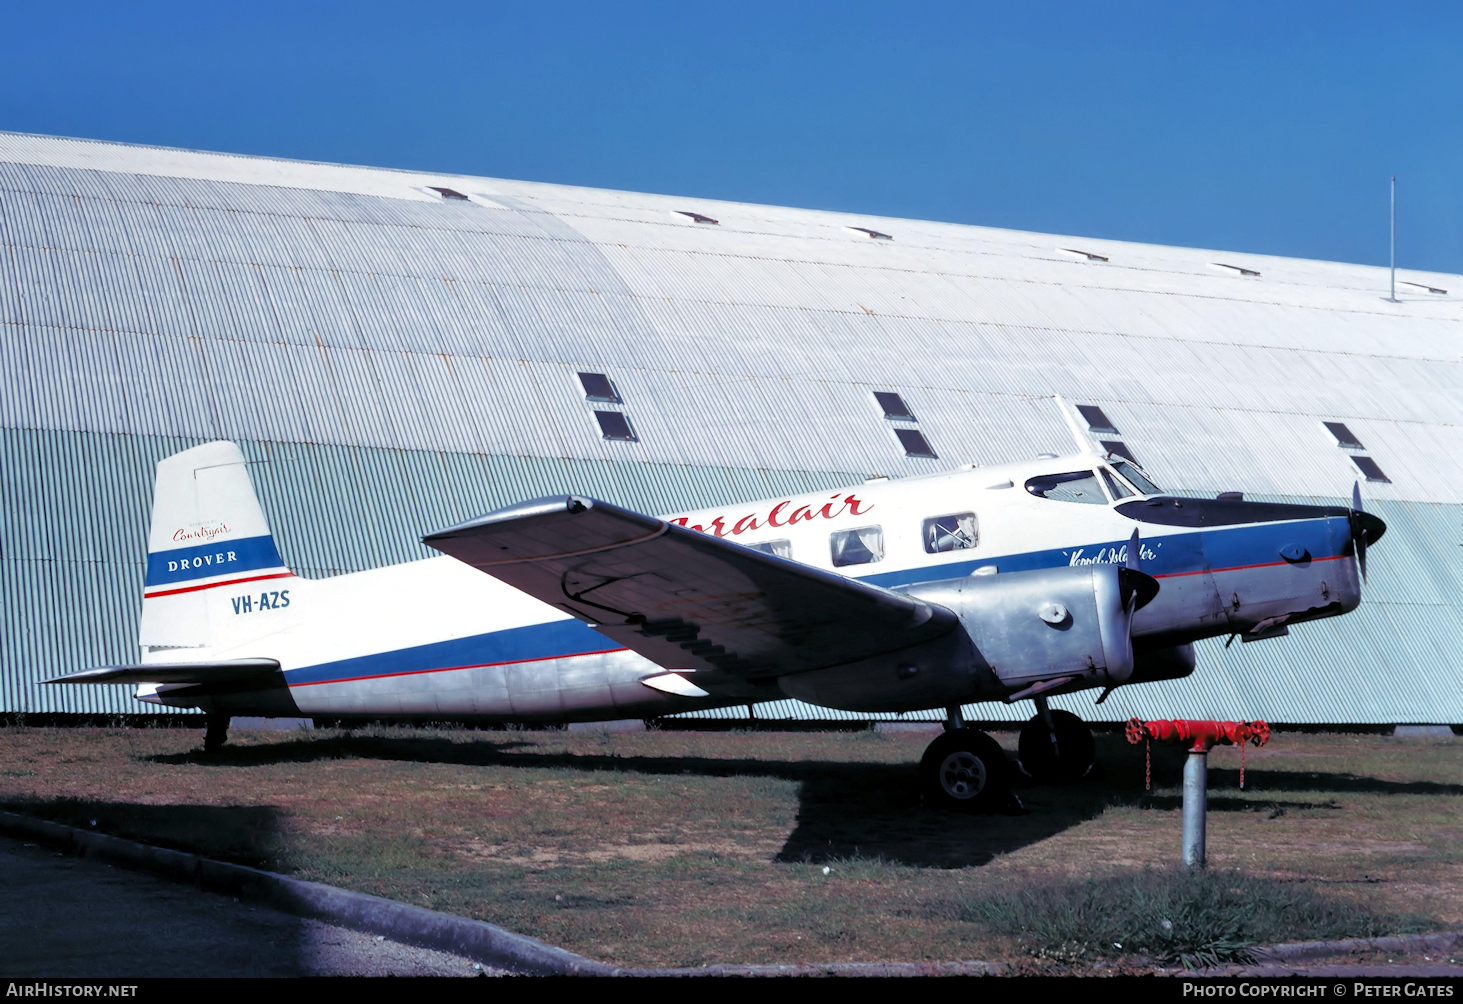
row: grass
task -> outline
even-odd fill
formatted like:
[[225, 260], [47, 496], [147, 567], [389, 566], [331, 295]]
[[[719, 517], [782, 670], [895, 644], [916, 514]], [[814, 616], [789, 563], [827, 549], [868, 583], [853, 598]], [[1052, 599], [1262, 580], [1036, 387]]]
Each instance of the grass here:
[[[1021, 788], [1029, 812], [1014, 816], [958, 816], [922, 809], [912, 785], [913, 767], [930, 736], [902, 733], [478, 732], [396, 728], [280, 733], [236, 731], [222, 755], [204, 756], [199, 732], [167, 729], [60, 729], [0, 728], [0, 802], [22, 811], [241, 862], [487, 920], [596, 958], [628, 965], [958, 959], [1063, 960], [1237, 952], [1247, 943], [1463, 926], [1463, 741], [1279, 732], [1268, 747], [1247, 753], [1245, 790], [1239, 791], [1235, 750], [1211, 754], [1209, 848], [1213, 873], [1188, 886], [1168, 871], [1178, 854], [1181, 750], [1154, 749], [1154, 791], [1143, 791], [1143, 751], [1107, 734], [1097, 739], [1103, 775], [1071, 786]], [[1138, 922], [1154, 910], [1166, 911], [1180, 933], [1166, 940]]]
[[1199, 968], [1251, 961], [1251, 949], [1257, 945], [1292, 941], [1302, 932], [1306, 940], [1380, 936], [1428, 929], [1432, 918], [1392, 916], [1294, 882], [1284, 882], [1227, 870], [1199, 872], [1165, 868], [1136, 874], [1039, 883], [1016, 892], [979, 895], [962, 899], [955, 908], [961, 919], [1016, 937], [1030, 956], [1066, 963], [1095, 961], [1121, 955], [1140, 954], [1164, 963]]

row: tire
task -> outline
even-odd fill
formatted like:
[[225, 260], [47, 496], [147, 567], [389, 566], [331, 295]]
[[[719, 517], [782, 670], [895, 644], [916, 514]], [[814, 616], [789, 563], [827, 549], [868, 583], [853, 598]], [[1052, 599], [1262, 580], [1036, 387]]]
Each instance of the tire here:
[[1027, 775], [1040, 782], [1063, 782], [1075, 780], [1084, 776], [1091, 770], [1095, 760], [1095, 746], [1091, 730], [1078, 716], [1064, 710], [1053, 710], [1051, 714], [1058, 747], [1053, 750], [1051, 734], [1039, 715], [1029, 720], [1021, 730], [1018, 745], [1020, 762]]
[[920, 762], [919, 781], [926, 805], [953, 811], [978, 812], [1004, 807], [1008, 800], [1010, 785], [1009, 764], [1004, 750], [986, 733], [973, 729], [963, 728], [946, 732], [929, 745]]

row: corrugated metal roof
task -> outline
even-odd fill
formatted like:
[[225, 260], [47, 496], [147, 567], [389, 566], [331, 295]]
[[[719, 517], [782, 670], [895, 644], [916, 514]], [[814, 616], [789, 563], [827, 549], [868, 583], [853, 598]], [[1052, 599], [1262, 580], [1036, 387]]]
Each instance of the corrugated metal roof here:
[[[1374, 558], [1376, 584], [1358, 615], [1296, 630], [1289, 641], [1204, 650], [1210, 669], [1188, 681], [1117, 694], [1099, 710], [1121, 717], [1144, 701], [1173, 698], [1207, 709], [1247, 703], [1286, 721], [1313, 715], [1463, 720], [1437, 654], [1460, 649], [1459, 576], [1454, 564], [1463, 495], [1463, 284], [1456, 275], [1404, 274], [1451, 293], [1405, 292], [1388, 304], [1385, 271], [1361, 266], [488, 179], [253, 158], [0, 133], [0, 430], [5, 430], [3, 694], [5, 708], [112, 699], [33, 690], [32, 679], [132, 655], [137, 578], [153, 462], [205, 438], [235, 438], [259, 461], [265, 503], [300, 568], [322, 574], [418, 557], [420, 529], [548, 490], [588, 490], [655, 512], [838, 484], [871, 473], [902, 475], [1016, 458], [1069, 445], [1052, 393], [1104, 407], [1128, 444], [1167, 485], [1265, 495], [1342, 496], [1357, 474], [1318, 422], [1346, 420], [1393, 482], [1365, 488], [1394, 528]], [[608, 372], [641, 439], [633, 443], [603, 441], [573, 374]], [[940, 460], [908, 459], [871, 402], [874, 389], [902, 393]], [[672, 214], [690, 208], [721, 220], [711, 228]], [[893, 242], [849, 234], [850, 224], [894, 234]], [[1245, 278], [1213, 267], [1219, 260], [1262, 272]], [[472, 201], [440, 199], [432, 184], [468, 193]], [[1109, 262], [1078, 260], [1061, 247], [1100, 252]], [[1378, 685], [1379, 666], [1413, 685]]]

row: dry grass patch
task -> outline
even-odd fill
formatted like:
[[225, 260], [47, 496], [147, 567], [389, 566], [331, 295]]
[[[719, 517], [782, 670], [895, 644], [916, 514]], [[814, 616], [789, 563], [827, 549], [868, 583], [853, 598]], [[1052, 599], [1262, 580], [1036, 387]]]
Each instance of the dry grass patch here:
[[[636, 965], [1028, 957], [1031, 937], [967, 906], [1069, 881], [1131, 885], [1172, 865], [1179, 846], [1180, 751], [1154, 749], [1155, 791], [1143, 792], [1143, 750], [1100, 735], [1101, 776], [1069, 787], [1024, 787], [1025, 815], [973, 817], [927, 811], [917, 803], [912, 772], [928, 736], [872, 733], [480, 732], [382, 728], [304, 733], [239, 732], [222, 755], [205, 757], [192, 730], [0, 729], [0, 798], [15, 808], [118, 833], [485, 919], [607, 961]], [[1209, 848], [1215, 867], [1321, 896], [1353, 934], [1372, 933], [1367, 923], [1463, 926], [1463, 773], [1459, 741], [1282, 733], [1247, 763], [1246, 790], [1239, 791], [1235, 751], [1212, 754]]]

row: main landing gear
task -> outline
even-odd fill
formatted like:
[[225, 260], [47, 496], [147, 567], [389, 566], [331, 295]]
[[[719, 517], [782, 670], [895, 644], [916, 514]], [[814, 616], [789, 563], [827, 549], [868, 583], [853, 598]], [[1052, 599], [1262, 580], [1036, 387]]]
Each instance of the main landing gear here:
[[207, 714], [205, 721], [204, 752], [212, 754], [220, 752], [227, 741], [227, 734], [231, 719], [229, 715]]
[[947, 709], [946, 731], [929, 746], [921, 759], [918, 776], [925, 803], [932, 807], [963, 811], [987, 811], [1012, 805], [1015, 797], [1010, 788], [1010, 765], [1003, 749], [986, 733], [965, 726], [958, 705]]
[[1023, 726], [1019, 736], [1018, 747], [1021, 766], [1033, 779], [1043, 782], [1064, 782], [1078, 779], [1086, 775], [1095, 762], [1095, 746], [1091, 730], [1074, 714], [1061, 710], [1051, 711], [1045, 696], [1034, 698], [1038, 713]]

